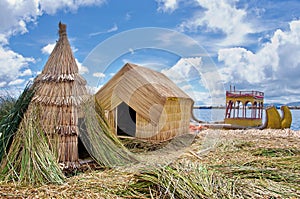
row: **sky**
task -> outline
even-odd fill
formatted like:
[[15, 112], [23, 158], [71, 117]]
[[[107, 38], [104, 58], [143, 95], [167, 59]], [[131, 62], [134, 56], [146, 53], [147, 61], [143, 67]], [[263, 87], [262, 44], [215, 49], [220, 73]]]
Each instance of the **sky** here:
[[256, 0], [140, 0], [30, 0], [0, 0], [0, 91], [6, 93], [20, 93], [28, 81], [33, 80], [42, 70], [58, 38], [58, 22], [67, 24], [68, 37], [81, 74], [86, 78], [90, 91], [95, 92], [109, 80], [127, 62], [134, 63], [163, 73], [171, 79], [200, 105], [225, 105], [225, 92], [233, 84], [237, 90], [257, 90], [265, 93], [265, 103], [286, 103], [300, 101], [300, 0], [266, 0], [262, 1]]

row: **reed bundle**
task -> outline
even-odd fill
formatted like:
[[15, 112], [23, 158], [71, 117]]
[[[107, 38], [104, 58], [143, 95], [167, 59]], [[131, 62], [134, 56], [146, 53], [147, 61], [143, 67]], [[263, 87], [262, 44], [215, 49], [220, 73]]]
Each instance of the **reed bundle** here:
[[132, 163], [137, 162], [137, 161], [133, 156], [123, 145], [120, 141], [111, 131], [106, 120], [102, 110], [99, 104], [95, 101], [88, 101], [84, 106], [85, 116], [84, 120], [80, 126], [80, 132], [79, 136], [84, 145], [88, 152], [94, 159], [98, 164], [104, 167], [112, 167], [124, 165]]
[[18, 184], [29, 184], [33, 185], [40, 184], [56, 183], [61, 184], [64, 182], [65, 177], [61, 170], [55, 157], [49, 148], [48, 144], [48, 140], [45, 135], [41, 126], [40, 121], [38, 117], [38, 108], [35, 108], [25, 114], [23, 119], [18, 130], [15, 135], [8, 152], [3, 158], [0, 169], [0, 181], [13, 181]]
[[9, 97], [1, 103], [1, 108], [0, 129], [0, 162], [8, 149], [11, 143], [16, 131], [17, 131], [21, 122], [23, 118], [23, 116], [27, 109], [29, 105], [34, 94], [34, 90], [31, 85], [29, 82], [22, 93], [16, 101], [14, 102], [13, 98]]
[[132, 195], [138, 195], [151, 198], [211, 198], [231, 198], [238, 197], [240, 194], [235, 187], [235, 182], [228, 180], [217, 175], [213, 172], [208, 170], [207, 168], [200, 164], [187, 161], [182, 161], [168, 166], [159, 168], [155, 168], [148, 170], [136, 175], [135, 177], [137, 180], [130, 185]]

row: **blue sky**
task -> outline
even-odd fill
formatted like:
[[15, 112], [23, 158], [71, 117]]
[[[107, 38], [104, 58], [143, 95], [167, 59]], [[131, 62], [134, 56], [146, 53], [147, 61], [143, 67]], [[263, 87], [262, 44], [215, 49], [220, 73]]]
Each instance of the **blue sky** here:
[[0, 68], [0, 90], [19, 93], [29, 79], [33, 79], [42, 69], [58, 37], [57, 31], [59, 20], [67, 24], [68, 36], [82, 75], [86, 78], [90, 89], [95, 91], [114, 75], [126, 62], [132, 62], [164, 73], [200, 104], [224, 104], [225, 91], [231, 85], [243, 90], [257, 90], [265, 92], [265, 103], [286, 103], [300, 100], [300, 1], [296, 0], [277, 1], [271, 0], [260, 1], [232, 0], [142, 0], [138, 1], [128, 0], [58, 0], [54, 1], [48, 0], [0, 0]]

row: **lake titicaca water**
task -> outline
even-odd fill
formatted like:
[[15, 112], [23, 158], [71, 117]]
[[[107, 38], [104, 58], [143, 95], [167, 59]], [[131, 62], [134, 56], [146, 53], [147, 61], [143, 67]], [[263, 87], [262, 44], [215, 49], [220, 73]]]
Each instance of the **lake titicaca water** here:
[[[220, 121], [224, 120], [225, 113], [225, 109], [194, 109], [194, 115], [200, 120], [208, 122], [216, 121]], [[292, 122], [291, 129], [294, 130], [300, 130], [300, 110], [291, 110], [292, 116]], [[265, 112], [263, 112], [263, 124], [265, 120]], [[278, 110], [280, 114], [281, 114], [281, 110]]]

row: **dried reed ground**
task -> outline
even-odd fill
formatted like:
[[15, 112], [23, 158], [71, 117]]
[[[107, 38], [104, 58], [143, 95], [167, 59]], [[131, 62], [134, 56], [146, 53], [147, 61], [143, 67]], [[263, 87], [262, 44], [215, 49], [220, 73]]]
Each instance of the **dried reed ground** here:
[[[239, 193], [239, 198], [300, 198], [300, 132], [289, 130], [231, 130], [227, 131], [219, 130], [206, 130], [199, 133], [194, 143], [185, 149], [185, 153], [178, 158], [175, 162], [191, 162], [205, 166], [208, 170], [212, 171], [222, 178], [229, 180], [233, 180], [235, 188]], [[62, 185], [46, 185], [38, 187], [29, 187], [15, 186], [13, 183], [0, 185], [0, 197], [13, 198], [118, 198], [151, 197], [151, 193], [156, 198], [154, 191], [142, 194], [138, 187], [134, 187], [137, 180], [135, 173], [131, 173], [116, 169], [114, 170], [102, 170], [79, 173], [75, 176], [68, 178], [66, 182]], [[212, 145], [216, 146], [209, 151], [203, 151], [203, 146], [210, 146]]]

